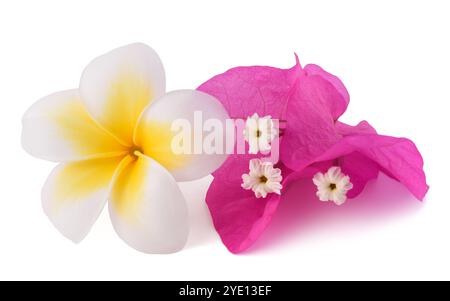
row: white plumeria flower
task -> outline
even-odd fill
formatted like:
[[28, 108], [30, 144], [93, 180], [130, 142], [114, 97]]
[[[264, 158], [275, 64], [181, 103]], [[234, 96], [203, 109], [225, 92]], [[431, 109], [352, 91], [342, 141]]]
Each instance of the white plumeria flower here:
[[336, 205], [340, 205], [344, 203], [347, 199], [346, 195], [349, 190], [354, 187], [350, 181], [350, 177], [342, 173], [339, 167], [334, 166], [328, 169], [328, 171], [324, 174], [320, 172], [314, 175], [313, 180], [314, 183], [317, 187], [317, 192], [316, 194], [320, 201], [333, 201]]
[[180, 90], [166, 94], [164, 69], [159, 57], [153, 49], [143, 44], [132, 44], [112, 51], [93, 60], [84, 70], [78, 89], [59, 92], [45, 97], [33, 105], [23, 116], [22, 145], [26, 151], [37, 157], [61, 163], [51, 173], [42, 191], [43, 208], [51, 221], [63, 235], [75, 242], [81, 241], [87, 234], [99, 215], [107, 200], [110, 215], [115, 231], [131, 247], [146, 253], [168, 253], [177, 251], [185, 245], [188, 233], [188, 217], [186, 203], [176, 181], [193, 180], [209, 174], [222, 164], [227, 155], [186, 154], [175, 154], [171, 148], [172, 131], [171, 124], [175, 119], [184, 118], [193, 123], [194, 111], [202, 111], [204, 118], [213, 118], [225, 121], [228, 117], [222, 105], [213, 97], [198, 91], [190, 90]]
[[273, 122], [270, 115], [265, 116], [260, 118], [256, 112], [252, 116], [247, 118], [246, 122], [246, 126], [244, 130], [244, 136], [245, 140], [249, 143], [249, 154], [257, 154], [258, 152], [269, 151], [271, 148], [271, 143], [279, 133]]
[[241, 186], [247, 190], [252, 190], [257, 198], [263, 197], [264, 198], [270, 193], [274, 193], [279, 194], [282, 187], [281, 183], [282, 179], [281, 170], [278, 168], [273, 168], [273, 164], [270, 162], [264, 162], [259, 159], [252, 159], [249, 163], [249, 174], [243, 174], [242, 177], [243, 182]]

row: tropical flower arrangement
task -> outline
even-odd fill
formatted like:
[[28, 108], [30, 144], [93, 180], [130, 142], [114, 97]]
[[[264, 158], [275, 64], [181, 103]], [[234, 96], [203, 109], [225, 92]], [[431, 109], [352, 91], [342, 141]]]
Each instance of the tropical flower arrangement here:
[[[340, 79], [316, 65], [301, 66], [296, 55], [296, 64], [289, 69], [260, 66], [233, 68], [208, 80], [195, 90], [180, 90], [166, 93], [164, 67], [154, 50], [143, 44], [132, 44], [112, 51], [93, 60], [83, 72], [78, 89], [54, 93], [36, 102], [23, 116], [22, 146], [33, 156], [61, 163], [52, 171], [42, 191], [43, 210], [57, 229], [66, 237], [76, 242], [84, 239], [107, 202], [113, 226], [118, 235], [131, 247], [146, 253], [170, 253], [180, 250], [187, 240], [189, 224], [186, 202], [176, 182], [193, 180], [212, 174], [213, 180], [207, 192], [206, 201], [216, 229], [226, 247], [233, 253], [243, 252], [256, 241], [270, 222], [287, 188], [301, 179], [310, 179], [317, 189], [317, 200], [341, 205], [360, 195], [368, 181], [375, 180], [380, 171], [406, 186], [417, 199], [422, 200], [428, 190], [421, 155], [411, 140], [381, 135], [365, 120], [352, 127], [338, 120], [349, 104], [349, 94]], [[221, 145], [224, 140], [232, 140], [231, 151], [202, 151], [184, 152], [174, 151], [177, 145], [184, 149], [192, 149], [185, 139], [178, 139], [173, 122], [184, 120], [188, 125], [195, 124], [196, 112], [201, 112], [203, 119], [214, 120], [207, 128], [221, 128], [231, 119], [243, 119], [242, 127], [233, 128], [234, 132], [213, 136], [214, 145]], [[189, 127], [187, 137], [196, 136], [195, 131]], [[244, 152], [239, 151], [239, 137], [243, 142]]]

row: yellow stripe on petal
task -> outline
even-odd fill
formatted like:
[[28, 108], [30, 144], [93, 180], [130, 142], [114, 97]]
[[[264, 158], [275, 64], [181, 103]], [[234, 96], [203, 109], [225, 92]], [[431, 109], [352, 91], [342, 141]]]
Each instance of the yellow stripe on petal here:
[[23, 118], [22, 145], [29, 153], [37, 157], [53, 161], [64, 162], [78, 161], [102, 157], [115, 156], [123, 153], [128, 150], [116, 139], [95, 122], [88, 113], [82, 101], [77, 89], [58, 92], [47, 96], [41, 99], [28, 109]]
[[112, 158], [105, 158], [82, 161], [65, 164], [65, 166], [59, 170], [55, 176], [54, 195], [55, 200], [61, 202], [72, 200], [76, 201], [81, 200], [85, 197], [100, 189], [107, 188], [112, 180], [115, 171], [122, 159], [122, 157], [116, 157]]
[[170, 171], [180, 168], [189, 163], [189, 157], [183, 154], [176, 154], [172, 149], [172, 140], [177, 133], [171, 130], [171, 123], [158, 121], [150, 119], [145, 119], [140, 121], [136, 129], [135, 139], [138, 146], [141, 147], [144, 154], [153, 159]]
[[124, 144], [130, 147], [133, 145], [133, 132], [137, 121], [144, 108], [153, 100], [163, 95], [165, 91], [165, 78], [163, 66], [156, 52], [148, 46], [139, 43], [122, 47], [109, 52], [93, 60], [85, 69], [80, 81], [80, 92], [88, 111], [94, 119]]
[[119, 143], [116, 139], [107, 132], [99, 127], [88, 114], [82, 102], [79, 99], [76, 98], [60, 105], [59, 107], [55, 107], [53, 111], [49, 112], [50, 118], [56, 123], [56, 127], [62, 138], [68, 141], [73, 148], [75, 152], [81, 156], [114, 156], [126, 152], [127, 148]]
[[[211, 173], [223, 163], [227, 157], [224, 146], [226, 141], [234, 141], [234, 132], [229, 130], [225, 131], [228, 117], [227, 113], [220, 102], [213, 97], [205, 93], [193, 90], [177, 90], [169, 93], [157, 99], [145, 109], [139, 119], [135, 134], [136, 144], [141, 147], [146, 155], [152, 158], [169, 170], [177, 181], [184, 181], [198, 179]], [[197, 123], [200, 127], [201, 133], [197, 132]], [[204, 134], [203, 138], [198, 134]]]
[[108, 207], [112, 223], [116, 232], [126, 243], [140, 251], [148, 253], [170, 253], [180, 250], [186, 242], [188, 233], [188, 214], [185, 200], [175, 180], [167, 170], [154, 160], [136, 151], [137, 157], [129, 156], [123, 161], [129, 165], [123, 164], [121, 171], [115, 179]]
[[103, 125], [126, 144], [131, 146], [133, 142], [133, 133], [137, 120], [144, 109], [150, 102], [153, 98], [152, 89], [145, 79], [141, 78], [135, 73], [131, 71], [125, 71], [114, 81], [113, 81], [105, 103], [104, 113], [101, 119]]
[[130, 155], [125, 158], [123, 163], [121, 169], [116, 176], [112, 190], [111, 197], [111, 202], [115, 210], [118, 214], [132, 222], [133, 218], [139, 210], [145, 195], [145, 188], [144, 184], [147, 180], [149, 161], [139, 157], [134, 157]]
[[105, 158], [69, 163], [60, 164], [52, 171], [45, 184], [42, 191], [42, 199], [43, 209], [53, 224], [63, 235], [76, 242], [81, 241], [87, 234], [102, 210], [110, 192], [110, 189], [116, 170], [122, 159], [120, 156], [113, 158]]

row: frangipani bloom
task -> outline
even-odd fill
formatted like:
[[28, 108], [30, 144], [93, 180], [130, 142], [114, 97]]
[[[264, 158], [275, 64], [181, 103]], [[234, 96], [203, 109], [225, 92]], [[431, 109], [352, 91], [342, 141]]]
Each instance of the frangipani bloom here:
[[[423, 199], [428, 188], [426, 184], [422, 158], [413, 142], [407, 139], [378, 135], [367, 122], [362, 122], [356, 126], [349, 126], [337, 120], [345, 111], [349, 102], [349, 95], [341, 81], [316, 65], [308, 65], [302, 69], [297, 58], [297, 63], [293, 68], [283, 69], [261, 66], [234, 68], [205, 82], [198, 89], [214, 96], [221, 101], [230, 116], [249, 117], [256, 113], [260, 116], [270, 115], [274, 119], [285, 120], [286, 126], [280, 139], [280, 161], [273, 166], [280, 169], [283, 180], [281, 194], [271, 193], [265, 198], [257, 198], [253, 191], [241, 188], [242, 176], [248, 173], [248, 164], [251, 159], [263, 157], [263, 155], [231, 155], [218, 171], [213, 172], [214, 179], [207, 193], [206, 199], [216, 229], [227, 248], [234, 253], [241, 252], [251, 246], [258, 238], [270, 222], [287, 187], [297, 179], [304, 177], [311, 179], [317, 172], [326, 172], [331, 166], [337, 166], [348, 177], [354, 187], [345, 194], [349, 198], [354, 198], [361, 192], [368, 181], [375, 178], [380, 171], [402, 183], [419, 199]], [[301, 194], [298, 198], [284, 201], [302, 201]]]
[[184, 246], [188, 233], [188, 215], [185, 200], [176, 182], [196, 179], [212, 173], [226, 159], [225, 155], [177, 155], [171, 151], [172, 130], [170, 125], [174, 119], [184, 118], [192, 122], [194, 111], [202, 111], [204, 117], [225, 120], [228, 116], [220, 103], [212, 96], [193, 90], [181, 90], [165, 94], [165, 75], [162, 63], [154, 50], [144, 44], [133, 44], [112, 51], [93, 60], [84, 70], [78, 89], [59, 92], [45, 97], [33, 105], [23, 116], [22, 145], [29, 153], [37, 157], [61, 163], [51, 173], [42, 191], [43, 208], [53, 224], [63, 235], [75, 242], [81, 241], [87, 234], [103, 208], [107, 200], [111, 219], [117, 234], [128, 244], [139, 251], [151, 253], [164, 253], [175, 252]]

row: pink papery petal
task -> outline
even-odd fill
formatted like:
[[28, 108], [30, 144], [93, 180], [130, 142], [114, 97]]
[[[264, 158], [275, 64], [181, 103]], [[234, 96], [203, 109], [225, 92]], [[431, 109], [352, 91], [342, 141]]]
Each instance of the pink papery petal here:
[[[338, 164], [341, 168], [344, 174], [350, 176], [353, 187], [347, 194], [347, 198], [354, 198], [360, 194], [363, 190], [368, 181], [377, 178], [379, 170], [378, 165], [370, 159], [357, 152], [353, 152], [338, 159]], [[368, 122], [364, 121], [355, 126], [348, 125], [344, 123], [337, 121], [335, 125], [338, 133], [344, 136], [363, 134], [376, 134], [376, 131]]]
[[[244, 251], [256, 241], [270, 222], [277, 208], [280, 201], [280, 196], [274, 193], [269, 194], [266, 198], [256, 198], [253, 191], [241, 188], [242, 178], [239, 176], [248, 172], [249, 159], [242, 156], [226, 162], [215, 175], [214, 179], [209, 188], [206, 197], [206, 201], [211, 214], [214, 225], [224, 244], [232, 253], [238, 253]], [[289, 171], [283, 168], [283, 187], [288, 178]]]
[[[344, 172], [348, 172], [353, 182], [352, 175], [360, 186], [376, 176], [373, 165], [363, 159], [363, 157], [375, 163], [380, 170], [405, 185], [417, 199], [422, 200], [427, 192], [428, 187], [423, 169], [423, 160], [415, 145], [411, 140], [404, 138], [398, 138], [374, 134], [357, 134], [346, 136], [315, 160], [317, 162], [339, 159], [345, 163], [342, 167]], [[357, 187], [357, 194], [361, 188]], [[352, 197], [355, 196], [353, 192]]]
[[379, 166], [375, 162], [358, 152], [353, 152], [352, 154], [346, 155], [338, 159], [338, 164], [341, 168], [342, 172], [350, 177], [353, 188], [347, 192], [347, 198], [354, 198], [360, 194], [363, 190], [367, 183], [371, 180], [377, 178], [379, 170]]
[[342, 122], [338, 121], [336, 121], [335, 126], [336, 130], [340, 135], [345, 136], [359, 134], [375, 134], [377, 133], [375, 129], [366, 121], [362, 121], [355, 126], [348, 125]]
[[267, 226], [278, 206], [280, 200], [280, 196], [276, 194], [271, 194], [264, 199], [263, 198], [257, 199], [251, 190], [235, 189], [236, 184], [240, 188], [240, 182], [223, 183], [222, 181], [215, 179], [212, 183], [207, 193], [206, 200], [209, 209], [211, 213], [214, 225], [224, 244], [232, 253], [238, 253], [243, 251], [253, 244]]
[[285, 132], [281, 140], [280, 153], [282, 162], [288, 166], [291, 170], [300, 170], [306, 167], [316, 157], [324, 152], [341, 139], [341, 135], [335, 130], [335, 116], [337, 111], [336, 107], [346, 107], [342, 97], [332, 85], [320, 76], [314, 75], [311, 76], [308, 75], [299, 77], [297, 88], [293, 90], [286, 114], [286, 118], [287, 122]]
[[[333, 95], [327, 99], [332, 101], [329, 103], [329, 107], [332, 113], [334, 119], [336, 120], [344, 113], [347, 108], [350, 99], [349, 94], [347, 90], [340, 79], [324, 70], [319, 66], [314, 64], [310, 64], [305, 66], [304, 70], [309, 76], [316, 75], [321, 77], [333, 86], [334, 89], [330, 89], [328, 93]], [[341, 99], [337, 100], [338, 96], [332, 94], [338, 93]]]
[[[274, 118], [285, 119], [288, 105], [299, 100], [296, 91], [300, 89], [304, 98], [308, 95], [309, 99], [300, 99], [301, 102], [319, 103], [333, 119], [337, 119], [346, 109], [349, 101], [348, 93], [340, 80], [335, 76], [325, 71], [316, 65], [307, 65], [303, 70], [296, 55], [296, 65], [288, 69], [283, 69], [265, 66], [237, 67], [215, 76], [201, 85], [197, 89], [214, 96], [221, 101], [231, 117], [244, 119], [256, 113], [260, 116], [270, 115]], [[312, 113], [304, 111], [299, 117]], [[322, 112], [314, 112], [318, 114], [322, 115]]]
[[215, 76], [201, 85], [196, 89], [216, 97], [224, 106], [231, 117], [245, 119], [257, 112], [259, 116], [271, 115], [272, 118], [281, 118], [284, 112], [292, 90], [295, 84], [297, 78], [296, 74], [302, 73], [301, 66], [298, 64], [290, 69], [282, 69], [271, 67], [262, 66], [240, 67], [233, 68], [221, 74]]
[[325, 151], [341, 137], [335, 131], [334, 122], [345, 110], [348, 104], [349, 98], [345, 88], [338, 78], [328, 73], [315, 65], [309, 65], [302, 69], [297, 58], [297, 64], [289, 69], [283, 69], [261, 66], [233, 68], [222, 74], [216, 76], [201, 85], [198, 90], [202, 91], [214, 96], [220, 100], [232, 118], [245, 118], [257, 113], [261, 116], [270, 115], [275, 119], [287, 120], [286, 129], [281, 142], [280, 153], [282, 162], [292, 169], [300, 167]]

